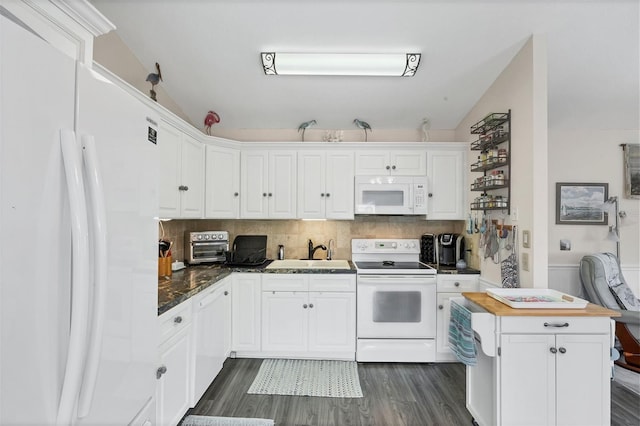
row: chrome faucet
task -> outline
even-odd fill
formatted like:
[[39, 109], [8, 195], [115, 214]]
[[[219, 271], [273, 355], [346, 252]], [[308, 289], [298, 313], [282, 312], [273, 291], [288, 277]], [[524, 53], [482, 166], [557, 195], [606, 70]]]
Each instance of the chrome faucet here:
[[326, 259], [328, 260], [332, 260], [333, 254], [333, 246], [334, 240], [332, 239], [330, 239], [328, 245], [327, 255]]
[[317, 249], [327, 250], [326, 246], [322, 244], [314, 247], [311, 239], [309, 239], [308, 242], [308, 259], [313, 259], [315, 251], [319, 250]]

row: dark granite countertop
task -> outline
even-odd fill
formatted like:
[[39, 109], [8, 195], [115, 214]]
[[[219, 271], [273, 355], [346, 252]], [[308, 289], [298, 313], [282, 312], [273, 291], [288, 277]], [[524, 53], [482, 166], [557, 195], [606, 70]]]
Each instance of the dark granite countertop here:
[[456, 269], [455, 266], [446, 266], [440, 265], [439, 267], [433, 263], [429, 265], [437, 269], [437, 274], [480, 274], [481, 271], [473, 268]]
[[293, 274], [307, 273], [320, 274], [356, 274], [356, 268], [350, 260], [351, 269], [265, 269], [272, 261], [268, 261], [262, 265], [253, 267], [227, 266], [223, 264], [214, 264], [189, 266], [182, 270], [173, 272], [171, 277], [158, 277], [158, 316], [221, 280], [233, 272], [254, 273], [270, 273]]

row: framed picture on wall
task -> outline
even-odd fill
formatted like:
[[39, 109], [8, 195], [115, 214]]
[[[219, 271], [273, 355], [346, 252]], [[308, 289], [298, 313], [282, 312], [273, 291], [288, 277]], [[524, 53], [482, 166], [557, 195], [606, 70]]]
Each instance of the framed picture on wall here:
[[625, 198], [640, 199], [640, 144], [623, 144], [624, 156], [624, 167], [625, 189]]
[[608, 216], [603, 207], [604, 202], [608, 199], [608, 183], [556, 183], [556, 224], [587, 225], [607, 225], [608, 221]]

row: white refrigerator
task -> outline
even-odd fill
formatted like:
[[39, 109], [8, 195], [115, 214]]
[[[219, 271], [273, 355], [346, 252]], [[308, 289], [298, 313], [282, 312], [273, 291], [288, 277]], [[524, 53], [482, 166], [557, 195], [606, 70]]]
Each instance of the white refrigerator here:
[[147, 425], [155, 423], [155, 391], [157, 359], [157, 243], [158, 169], [156, 135], [158, 119], [147, 106], [68, 57], [31, 32], [0, 15], [0, 414], [0, 425], [96, 424], [109, 425]]

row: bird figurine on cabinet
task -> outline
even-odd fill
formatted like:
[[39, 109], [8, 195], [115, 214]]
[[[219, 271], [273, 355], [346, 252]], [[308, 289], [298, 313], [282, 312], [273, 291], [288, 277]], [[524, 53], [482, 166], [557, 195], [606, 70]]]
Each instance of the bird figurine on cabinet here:
[[147, 75], [146, 81], [150, 82], [152, 86], [150, 91], [150, 95], [151, 99], [157, 102], [155, 87], [159, 82], [163, 80], [159, 64], [156, 61], [155, 65], [157, 72], [158, 73], [151, 73]]
[[353, 122], [357, 127], [364, 130], [365, 134], [365, 142], [368, 140], [367, 135], [367, 130], [371, 131], [372, 129], [370, 125], [366, 122], [358, 119], [356, 117]]
[[208, 112], [204, 120], [206, 134], [211, 136], [211, 126], [220, 122], [220, 118], [218, 114], [216, 112], [212, 111], [208, 111]]
[[302, 132], [302, 142], [304, 142], [304, 137], [306, 129], [316, 124], [317, 124], [316, 120], [309, 120], [311, 121], [304, 122], [298, 126], [298, 132]]
[[424, 118], [421, 126], [422, 136], [422, 141], [425, 142], [429, 141], [429, 130], [431, 126], [431, 123], [429, 118]]

